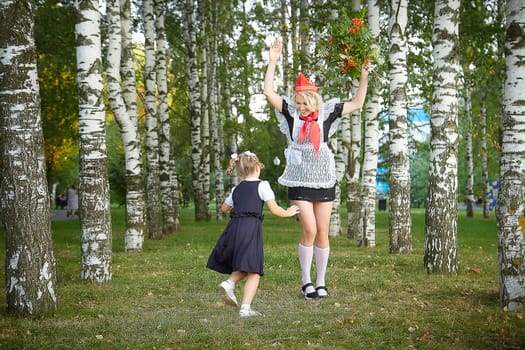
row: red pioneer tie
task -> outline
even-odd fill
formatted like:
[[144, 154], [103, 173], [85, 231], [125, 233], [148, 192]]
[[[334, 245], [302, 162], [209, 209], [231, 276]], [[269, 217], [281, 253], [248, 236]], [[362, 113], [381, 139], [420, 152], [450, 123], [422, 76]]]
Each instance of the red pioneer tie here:
[[310, 125], [310, 129], [308, 133], [308, 138], [313, 145], [316, 155], [318, 156], [320, 145], [320, 127], [316, 121], [318, 117], [318, 111], [313, 111], [309, 116], [305, 117], [301, 117], [304, 122], [301, 128], [298, 139], [298, 143], [302, 143], [307, 133], [308, 125]]

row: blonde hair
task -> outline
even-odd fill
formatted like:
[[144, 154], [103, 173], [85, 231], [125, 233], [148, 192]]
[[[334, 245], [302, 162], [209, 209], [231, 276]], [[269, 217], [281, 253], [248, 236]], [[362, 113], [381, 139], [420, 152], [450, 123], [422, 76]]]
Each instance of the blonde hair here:
[[300, 93], [295, 93], [294, 98], [294, 102], [297, 95], [302, 96], [305, 100], [306, 105], [312, 110], [319, 110], [322, 108], [323, 102], [321, 95], [316, 92], [298, 92]]
[[264, 168], [264, 164], [260, 162], [257, 156], [253, 153], [249, 151], [246, 151], [238, 155], [236, 154], [232, 154], [229, 165], [226, 171], [228, 175], [232, 175], [234, 170], [236, 170], [238, 176], [242, 179], [247, 177], [255, 172], [257, 165], [262, 169]]

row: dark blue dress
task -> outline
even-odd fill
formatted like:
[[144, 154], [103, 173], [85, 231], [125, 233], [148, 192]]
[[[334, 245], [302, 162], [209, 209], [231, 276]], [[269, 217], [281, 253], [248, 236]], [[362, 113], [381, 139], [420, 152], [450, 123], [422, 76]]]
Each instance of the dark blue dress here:
[[230, 213], [230, 220], [222, 234], [219, 238], [207, 262], [207, 267], [220, 273], [226, 274], [230, 274], [235, 271], [239, 271], [264, 274], [263, 267], [264, 259], [262, 229], [262, 222], [263, 218], [262, 211], [264, 202], [260, 197], [258, 193], [258, 188], [260, 181], [241, 181], [235, 188], [232, 196], [234, 205]]

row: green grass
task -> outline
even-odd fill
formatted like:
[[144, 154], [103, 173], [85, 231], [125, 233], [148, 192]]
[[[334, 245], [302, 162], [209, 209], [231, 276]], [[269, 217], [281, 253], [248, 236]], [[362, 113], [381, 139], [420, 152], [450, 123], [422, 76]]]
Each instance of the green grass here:
[[[297, 259], [299, 224], [295, 219], [278, 219], [267, 213], [263, 224], [265, 237], [265, 273], [253, 306], [264, 313], [264, 318], [240, 319], [236, 309], [223, 303], [217, 291], [217, 286], [225, 277], [205, 268], [208, 255], [227, 222], [194, 223], [192, 209], [185, 209], [182, 214], [182, 233], [166, 236], [160, 241], [145, 240], [143, 253], [123, 253], [123, 211], [114, 209], [114, 229], [113, 281], [101, 285], [80, 281], [79, 221], [53, 222], [53, 229], [58, 275], [59, 309], [55, 317], [37, 320], [22, 319], [6, 316], [5, 293], [0, 294], [0, 349], [440, 349], [525, 349], [525, 312], [505, 313], [499, 305], [498, 292], [497, 231], [494, 217], [484, 220], [479, 212], [474, 219], [467, 219], [461, 212], [458, 225], [460, 274], [451, 276], [429, 275], [423, 267], [424, 210], [414, 210], [413, 217], [414, 251], [412, 255], [392, 255], [388, 253], [387, 212], [377, 214], [377, 248], [360, 248], [343, 236], [331, 238], [331, 252], [327, 280], [330, 298], [316, 301], [305, 301], [300, 295], [300, 274]], [[6, 260], [3, 238], [0, 247], [0, 258]], [[236, 293], [240, 298], [242, 290], [237, 288]], [[0, 283], [5, 288], [5, 276]]]

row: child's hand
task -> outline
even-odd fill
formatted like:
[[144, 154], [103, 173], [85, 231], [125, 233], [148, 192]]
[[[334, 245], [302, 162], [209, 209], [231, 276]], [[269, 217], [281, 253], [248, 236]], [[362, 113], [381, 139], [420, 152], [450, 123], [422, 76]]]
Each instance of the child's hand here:
[[300, 212], [300, 208], [296, 205], [291, 205], [293, 206], [288, 207], [286, 211], [289, 216], [293, 216], [299, 213]]

